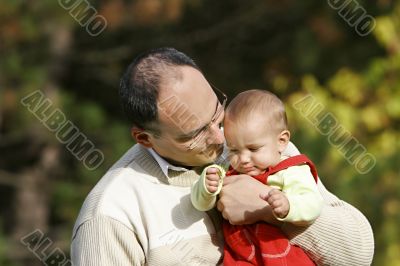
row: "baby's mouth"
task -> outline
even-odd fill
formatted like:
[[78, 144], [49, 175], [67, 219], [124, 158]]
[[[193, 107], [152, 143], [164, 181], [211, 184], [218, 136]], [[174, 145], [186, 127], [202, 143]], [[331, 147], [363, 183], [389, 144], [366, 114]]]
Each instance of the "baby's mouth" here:
[[250, 171], [255, 170], [255, 167], [251, 166], [252, 167], [242, 167], [242, 168], [245, 172], [249, 172]]

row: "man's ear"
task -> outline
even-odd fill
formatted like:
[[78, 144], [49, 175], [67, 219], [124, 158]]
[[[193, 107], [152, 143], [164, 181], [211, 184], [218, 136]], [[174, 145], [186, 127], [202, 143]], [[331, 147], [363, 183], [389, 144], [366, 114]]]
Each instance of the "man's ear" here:
[[278, 138], [279, 152], [282, 153], [286, 148], [290, 140], [290, 131], [286, 130], [283, 130], [280, 134], [279, 132]]
[[144, 146], [145, 147], [150, 148], [152, 147], [152, 143], [150, 141], [151, 136], [146, 132], [142, 129], [136, 127], [132, 127], [131, 130], [131, 135], [136, 141], [138, 143]]

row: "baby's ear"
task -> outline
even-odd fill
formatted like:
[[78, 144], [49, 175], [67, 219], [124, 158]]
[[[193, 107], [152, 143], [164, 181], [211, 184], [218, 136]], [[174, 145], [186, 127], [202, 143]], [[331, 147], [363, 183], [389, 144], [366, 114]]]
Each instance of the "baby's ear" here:
[[286, 148], [290, 140], [290, 131], [286, 130], [283, 130], [283, 131], [279, 133], [278, 138], [279, 152], [282, 153]]

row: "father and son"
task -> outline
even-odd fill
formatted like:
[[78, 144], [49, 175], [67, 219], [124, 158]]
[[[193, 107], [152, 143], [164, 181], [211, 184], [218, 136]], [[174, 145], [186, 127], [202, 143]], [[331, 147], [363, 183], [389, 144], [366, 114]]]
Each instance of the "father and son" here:
[[119, 92], [123, 109], [132, 123], [131, 135], [138, 142], [102, 177], [85, 200], [73, 230], [71, 255], [73, 265], [292, 265], [371, 265], [374, 248], [373, 234], [367, 219], [355, 208], [327, 191], [318, 176], [314, 164], [291, 143], [284, 105], [277, 96], [268, 91], [252, 90], [240, 93], [228, 104], [225, 94], [209, 83], [193, 60], [183, 53], [171, 48], [159, 48], [143, 53], [130, 64], [122, 78]]

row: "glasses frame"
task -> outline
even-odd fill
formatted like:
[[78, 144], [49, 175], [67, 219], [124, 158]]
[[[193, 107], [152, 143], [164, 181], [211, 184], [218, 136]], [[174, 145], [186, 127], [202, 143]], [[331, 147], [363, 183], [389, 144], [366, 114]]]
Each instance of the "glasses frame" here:
[[[193, 140], [187, 147], [188, 150], [191, 151], [195, 149], [201, 141], [203, 141], [205, 136], [206, 136], [209, 131], [211, 127], [216, 121], [220, 116], [223, 111], [224, 111], [226, 106], [227, 100], [228, 99], [226, 94], [220, 90], [215, 86], [213, 84], [209, 83], [215, 93], [216, 93], [218, 102], [217, 105], [216, 111], [213, 116], [210, 122], [203, 128], [198, 132], [197, 131], [196, 135]], [[217, 94], [218, 93], [220, 97], [221, 95], [222, 97], [222, 103], [221, 103], [220, 99]], [[217, 106], [220, 105], [219, 107]]]
[[[209, 83], [214, 92], [217, 96], [217, 101], [218, 99], [216, 110], [211, 120], [207, 125], [197, 132], [195, 133], [193, 138], [185, 142], [191, 142], [189, 143], [179, 143], [179, 146], [181, 146], [187, 150], [187, 151], [191, 151], [195, 149], [204, 138], [211, 127], [216, 121], [224, 110], [225, 110], [226, 104], [228, 99], [226, 94], [216, 87], [213, 84]], [[155, 132], [148, 129], [146, 131], [151, 134], [157, 138], [164, 138], [166, 137], [160, 135]], [[168, 137], [167, 138], [175, 142], [177, 142], [178, 141], [172, 138]], [[222, 99], [222, 104], [221, 102]]]

